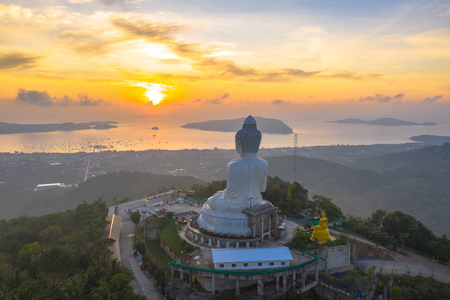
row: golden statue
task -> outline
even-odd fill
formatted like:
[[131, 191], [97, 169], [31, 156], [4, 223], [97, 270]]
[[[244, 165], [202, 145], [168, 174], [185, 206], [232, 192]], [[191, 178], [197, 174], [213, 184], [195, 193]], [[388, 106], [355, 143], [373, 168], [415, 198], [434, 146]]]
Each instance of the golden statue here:
[[315, 226], [313, 226], [314, 231], [311, 237], [311, 240], [315, 241], [316, 240], [320, 243], [324, 243], [330, 240], [335, 240], [335, 238], [331, 237], [328, 230], [328, 220], [326, 217], [325, 211], [322, 211], [321, 216], [321, 218], [319, 222], [319, 225]]

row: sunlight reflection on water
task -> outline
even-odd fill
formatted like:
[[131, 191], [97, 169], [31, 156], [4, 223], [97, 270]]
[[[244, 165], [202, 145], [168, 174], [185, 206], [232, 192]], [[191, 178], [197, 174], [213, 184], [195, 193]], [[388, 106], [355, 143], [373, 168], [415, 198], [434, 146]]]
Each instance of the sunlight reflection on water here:
[[[106, 130], [92, 130], [65, 132], [15, 134], [0, 135], [0, 152], [12, 152], [16, 151], [29, 153], [34, 152], [77, 152], [82, 151], [89, 152], [102, 150], [118, 150], [116, 151], [159, 149], [177, 150], [182, 149], [212, 149], [216, 147], [220, 149], [234, 149], [234, 132], [212, 132], [181, 128], [182, 123], [177, 122], [168, 117], [151, 121], [119, 124], [117, 128]], [[350, 144], [408, 143], [411, 136], [424, 134], [441, 135], [448, 135], [450, 129], [448, 125], [428, 126], [378, 126], [338, 124], [319, 122], [295, 122], [289, 124], [298, 135], [298, 146]], [[293, 135], [263, 134], [262, 147], [266, 148], [293, 147]], [[160, 130], [152, 130], [156, 125]]]

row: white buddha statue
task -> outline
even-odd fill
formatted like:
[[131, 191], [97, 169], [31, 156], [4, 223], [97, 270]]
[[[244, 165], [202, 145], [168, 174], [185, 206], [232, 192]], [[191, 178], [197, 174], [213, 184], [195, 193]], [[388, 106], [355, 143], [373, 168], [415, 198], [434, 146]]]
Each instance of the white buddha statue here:
[[216, 192], [203, 206], [202, 212], [197, 221], [200, 227], [210, 231], [224, 234], [245, 235], [250, 234], [250, 229], [247, 224], [247, 217], [242, 211], [247, 208], [253, 207], [267, 202], [262, 199], [261, 192], [264, 192], [266, 188], [268, 169], [268, 165], [266, 161], [257, 157], [257, 154], [261, 140], [261, 133], [257, 128], [255, 119], [249, 115], [245, 120], [242, 129], [237, 132], [235, 138], [236, 149], [242, 158], [229, 161], [227, 169], [227, 186], [225, 190]]
[[261, 204], [262, 200], [261, 192], [265, 192], [267, 180], [268, 166], [266, 161], [257, 157], [257, 154], [261, 140], [261, 133], [257, 128], [255, 119], [249, 115], [245, 120], [242, 129], [238, 131], [235, 137], [236, 150], [242, 158], [229, 161], [227, 168], [227, 188], [223, 191], [219, 191], [209, 198], [207, 202], [211, 209], [225, 211], [231, 211], [244, 209]]

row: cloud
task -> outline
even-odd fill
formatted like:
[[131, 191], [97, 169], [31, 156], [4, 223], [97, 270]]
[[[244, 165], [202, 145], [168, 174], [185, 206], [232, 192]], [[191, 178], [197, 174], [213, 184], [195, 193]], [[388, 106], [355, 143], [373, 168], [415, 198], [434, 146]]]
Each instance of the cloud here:
[[101, 104], [104, 103], [104, 100], [100, 99], [96, 99], [90, 98], [86, 95], [82, 94], [79, 94], [78, 97], [79, 98], [78, 105], [83, 106], [96, 106]]
[[230, 96], [230, 94], [228, 93], [226, 93], [221, 96], [222, 97], [207, 100], [203, 103], [205, 103], [217, 105], [221, 105], [225, 102], [222, 101], [224, 100]]
[[40, 57], [38, 56], [33, 56], [24, 54], [17, 52], [8, 52], [10, 53], [6, 53], [0, 54], [0, 70], [3, 69], [10, 69], [19, 67], [26, 68], [33, 67], [35, 63]]
[[321, 73], [321, 71], [317, 71], [307, 72], [303, 70], [299, 69], [285, 68], [286, 69], [274, 70], [276, 71], [263, 72], [259, 72], [257, 77], [253, 80], [255, 81], [270, 82], [276, 82], [289, 81], [294, 78], [302, 78], [314, 76], [319, 73]]
[[155, 23], [148, 19], [117, 17], [111, 17], [111, 23], [115, 26], [127, 32], [139, 37], [144, 37], [153, 42], [169, 41], [174, 40], [173, 33], [180, 31], [180, 26], [171, 24], [159, 24]]
[[257, 71], [255, 69], [248, 67], [246, 68], [238, 66], [237, 64], [229, 60], [225, 60], [221, 59], [206, 57], [208, 58], [203, 58], [199, 59], [195, 64], [194, 62], [194, 67], [202, 71], [210, 71], [216, 75], [223, 78], [232, 77], [253, 76], [257, 75]]
[[35, 105], [40, 106], [51, 106], [55, 105], [55, 104], [54, 100], [50, 97], [49, 93], [45, 91], [39, 92], [41, 91], [28, 91], [23, 89], [19, 89], [18, 94], [16, 98], [16, 100]]
[[437, 100], [442, 98], [444, 96], [442, 95], [435, 95], [435, 96], [431, 98], [429, 97], [426, 98], [421, 101], [421, 102], [426, 103], [435, 103], [436, 101]]
[[290, 103], [290, 101], [288, 101], [280, 99], [276, 99], [272, 101], [271, 100], [271, 104], [279, 106], [285, 105]]
[[195, 70], [212, 73], [208, 78], [221, 78], [230, 79], [238, 77], [240, 78], [245, 77], [251, 81], [287, 81], [293, 78], [298, 78], [314, 76], [321, 71], [315, 71], [309, 72], [299, 69], [288, 68], [271, 71], [260, 70], [250, 67], [244, 67], [237, 64], [234, 61], [212, 57], [214, 50], [204, 47], [196, 43], [189, 43], [183, 42], [175, 38], [175, 34], [185, 29], [182, 26], [174, 24], [165, 24], [157, 23], [149, 19], [145, 19], [133, 17], [125, 17], [121, 16], [111, 18], [111, 23], [118, 28], [130, 34], [136, 38], [144, 37], [150, 42], [162, 44], [166, 46], [175, 54], [185, 59], [192, 60], [192, 65]]
[[106, 53], [109, 49], [106, 47], [113, 42], [111, 41], [107, 41], [101, 38], [98, 32], [94, 33], [87, 30], [73, 30], [71, 31], [65, 31], [57, 36], [57, 40], [71, 47], [76, 51], [80, 53], [97, 54], [101, 54]]
[[202, 57], [212, 54], [212, 50], [203, 48], [200, 44], [194, 43], [188, 43], [177, 40], [174, 34], [184, 30], [183, 26], [176, 24], [170, 24], [158, 23], [146, 18], [116, 16], [111, 18], [111, 23], [116, 27], [135, 37], [144, 38], [151, 42], [156, 43], [164, 44], [175, 54], [181, 57], [197, 61], [202, 60]]
[[81, 94], [78, 95], [78, 99], [73, 99], [66, 95], [61, 98], [51, 97], [47, 91], [43, 91], [19, 89], [17, 96], [15, 100], [23, 103], [27, 103], [38, 106], [76, 106], [74, 105], [83, 106], [96, 106], [105, 103], [105, 101], [101, 99], [97, 99], [89, 98], [87, 95]]
[[250, 67], [243, 67], [238, 65], [233, 61], [214, 58], [207, 57], [199, 60], [193, 65], [202, 71], [209, 71], [214, 72], [215, 76], [219, 76], [221, 78], [227, 78], [244, 77], [250, 81], [271, 82], [276, 82], [289, 81], [295, 78], [302, 78], [314, 76], [322, 71], [313, 71], [309, 72], [299, 69], [288, 68], [271, 70], [270, 71], [260, 70]]
[[210, 99], [205, 101], [204, 103], [218, 105], [222, 105], [223, 103], [222, 99], [221, 101], [220, 98], [213, 98], [215, 99]]
[[329, 77], [338, 78], [355, 79], [359, 79], [362, 77], [358, 76], [357, 77], [357, 72], [351, 71], [340, 71], [331, 74], [327, 76]]
[[[302, 69], [290, 68], [261, 69], [248, 66], [243, 66], [238, 64], [234, 61], [217, 57], [217, 47], [206, 46], [196, 43], [191, 43], [185, 42], [175, 36], [186, 30], [185, 26], [173, 23], [165, 23], [157, 22], [152, 19], [121, 14], [120, 16], [114, 16], [110, 18], [110, 22], [117, 28], [126, 34], [125, 39], [136, 39], [143, 38], [152, 43], [157, 43], [166, 46], [171, 52], [179, 57], [173, 62], [178, 63], [185, 61], [184, 64], [190, 64], [192, 70], [197, 71], [197, 74], [201, 74], [199, 79], [218, 79], [231, 80], [235, 79], [244, 80], [252, 82], [287, 82], [299, 79], [313, 77], [340, 78], [358, 80], [374, 78], [382, 76], [381, 74], [360, 74], [354, 71], [338, 71], [334, 73], [326, 73], [325, 71], [317, 70], [306, 71]], [[216, 101], [220, 102], [220, 98]]]
[[377, 94], [374, 96], [364, 97], [360, 97], [359, 100], [361, 102], [374, 102], [383, 103], [394, 102], [398, 102], [403, 98], [404, 94], [402, 93], [400, 94], [398, 94], [392, 97], [387, 95]]

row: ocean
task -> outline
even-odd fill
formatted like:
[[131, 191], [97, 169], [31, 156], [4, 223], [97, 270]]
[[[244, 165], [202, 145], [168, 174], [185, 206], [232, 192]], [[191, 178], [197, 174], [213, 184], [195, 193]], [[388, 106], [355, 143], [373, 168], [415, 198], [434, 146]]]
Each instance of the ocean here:
[[[0, 152], [19, 152], [30, 153], [37, 152], [56, 153], [91, 152], [105, 150], [115, 150], [119, 151], [159, 149], [175, 150], [186, 149], [234, 149], [234, 133], [200, 131], [202, 130], [180, 128], [185, 122], [173, 117], [160, 117], [149, 122], [145, 120], [138, 120], [128, 123], [119, 123], [117, 128], [105, 130], [93, 130], [62, 132], [14, 134], [0, 135]], [[416, 135], [450, 135], [450, 125], [424, 126], [377, 126], [328, 123], [321, 121], [292, 120], [286, 123], [298, 134], [298, 147], [324, 145], [348, 145], [406, 143], [411, 142], [410, 137]], [[267, 148], [294, 147], [294, 135], [263, 134], [261, 147]], [[156, 126], [159, 130], [152, 130]]]

